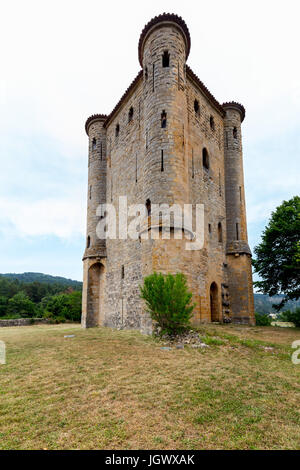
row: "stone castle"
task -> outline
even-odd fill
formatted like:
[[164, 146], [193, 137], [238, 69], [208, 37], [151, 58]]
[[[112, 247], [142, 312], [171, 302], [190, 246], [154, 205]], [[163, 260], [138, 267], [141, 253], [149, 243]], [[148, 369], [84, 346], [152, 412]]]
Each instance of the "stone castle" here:
[[[139, 287], [145, 276], [155, 272], [169, 273], [183, 272], [186, 276], [196, 304], [192, 323], [215, 322], [254, 323], [254, 309], [251, 264], [251, 252], [248, 245], [244, 187], [241, 124], [245, 116], [244, 106], [235, 102], [220, 104], [186, 63], [190, 50], [191, 43], [189, 31], [183, 19], [173, 14], [163, 14], [152, 19], [144, 28], [139, 39], [138, 52], [141, 69], [110, 115], [96, 114], [87, 119], [85, 127], [89, 139], [87, 239], [83, 260], [84, 270], [82, 327], [91, 327], [101, 325], [120, 328], [134, 328], [146, 332], [151, 332], [151, 321], [140, 297]], [[186, 251], [186, 238], [178, 239], [176, 234], [180, 229], [172, 218], [169, 226], [170, 240], [163, 239], [159, 225], [157, 238], [144, 239], [140, 234], [151, 230], [151, 207], [157, 204], [204, 205], [204, 244], [202, 250]], [[136, 239], [99, 239], [95, 229], [103, 216], [97, 209], [100, 204], [113, 203], [119, 219], [118, 202], [120, 196], [127, 196], [128, 204], [144, 204], [147, 209], [145, 223], [141, 223]]]

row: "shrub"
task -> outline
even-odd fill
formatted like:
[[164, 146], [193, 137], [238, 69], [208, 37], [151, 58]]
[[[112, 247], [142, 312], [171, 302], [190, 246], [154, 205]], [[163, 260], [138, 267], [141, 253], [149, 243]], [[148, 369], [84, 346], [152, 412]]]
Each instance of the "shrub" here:
[[270, 316], [266, 314], [263, 314], [255, 313], [256, 325], [259, 326], [271, 326], [271, 324], [272, 320]]
[[192, 297], [192, 293], [188, 291], [186, 277], [181, 273], [164, 275], [160, 273], [155, 273], [145, 278], [143, 287], [140, 287], [141, 293], [141, 297], [146, 301], [146, 305], [151, 317], [157, 324], [160, 330], [161, 335], [165, 334], [174, 335], [181, 333], [190, 326], [190, 320], [195, 304], [190, 304]]
[[8, 304], [8, 315], [11, 316], [28, 318], [34, 317], [36, 313], [36, 307], [35, 305], [24, 292], [21, 291], [13, 296], [13, 297], [9, 299]]
[[280, 318], [281, 321], [292, 322], [296, 327], [300, 327], [300, 308], [297, 308], [293, 311], [288, 310], [281, 313]]

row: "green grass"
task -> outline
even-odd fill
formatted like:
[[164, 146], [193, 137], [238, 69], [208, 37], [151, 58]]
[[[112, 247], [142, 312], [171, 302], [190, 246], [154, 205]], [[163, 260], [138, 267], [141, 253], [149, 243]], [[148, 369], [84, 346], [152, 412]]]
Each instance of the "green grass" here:
[[[0, 366], [0, 449], [235, 449], [300, 449], [299, 430], [300, 421], [299, 398], [300, 367], [291, 363], [291, 343], [300, 337], [300, 330], [295, 328], [249, 327], [226, 325], [209, 325], [199, 328], [200, 338], [210, 347], [203, 349], [186, 348], [182, 350], [163, 351], [159, 342], [133, 331], [117, 331], [103, 328], [83, 330], [76, 324], [0, 328], [0, 339], [7, 343], [7, 363]], [[74, 334], [75, 338], [63, 338], [68, 334]]]

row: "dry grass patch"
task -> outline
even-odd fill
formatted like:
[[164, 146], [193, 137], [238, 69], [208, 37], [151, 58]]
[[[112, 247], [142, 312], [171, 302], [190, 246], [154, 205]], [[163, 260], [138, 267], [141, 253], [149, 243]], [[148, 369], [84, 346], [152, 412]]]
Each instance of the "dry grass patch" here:
[[[117, 331], [103, 328], [83, 330], [77, 325], [39, 326], [4, 328], [0, 329], [0, 339], [7, 344], [7, 364], [0, 366], [0, 449], [7, 449], [134, 449], [138, 448], [153, 449], [294, 449], [300, 448], [299, 435], [300, 414], [299, 405], [299, 380], [300, 366], [293, 365], [290, 358], [292, 341], [300, 338], [300, 330], [265, 327], [246, 327], [215, 325], [202, 326], [199, 333], [211, 347], [203, 350], [191, 349], [163, 351], [157, 341], [133, 331]], [[263, 348], [271, 344], [275, 349], [268, 352]], [[73, 333], [75, 338], [63, 338]]]

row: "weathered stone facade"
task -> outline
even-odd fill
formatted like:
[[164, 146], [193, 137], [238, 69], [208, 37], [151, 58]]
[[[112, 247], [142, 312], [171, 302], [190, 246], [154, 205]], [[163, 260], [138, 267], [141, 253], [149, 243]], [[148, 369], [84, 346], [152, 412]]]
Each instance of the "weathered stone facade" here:
[[[86, 121], [86, 131], [89, 137], [89, 168], [87, 234], [87, 244], [84, 256], [84, 274], [82, 326], [87, 327], [101, 325], [125, 328], [135, 328], [147, 332], [151, 332], [151, 322], [139, 296], [139, 288], [145, 276], [155, 271], [166, 273], [183, 272], [187, 277], [196, 305], [194, 312], [194, 324], [213, 321], [229, 321], [254, 324], [254, 314], [250, 249], [248, 245], [244, 190], [241, 127], [245, 112], [243, 106], [234, 102], [220, 105], [186, 63], [190, 47], [189, 31], [183, 20], [176, 15], [164, 14], [151, 20], [143, 30], [139, 44], [139, 58], [142, 69], [109, 116], [93, 115]], [[186, 239], [175, 239], [178, 228], [174, 219], [171, 224], [171, 240], [164, 240], [157, 227], [157, 239], [142, 240], [141, 234], [148, 228], [148, 219], [142, 223], [136, 238], [98, 240], [95, 228], [104, 215], [95, 211], [100, 204], [113, 202], [119, 219], [119, 196], [127, 196], [127, 204], [180, 204], [203, 204], [205, 225], [204, 248], [197, 251], [185, 250]], [[157, 215], [151, 212], [151, 225]]]

